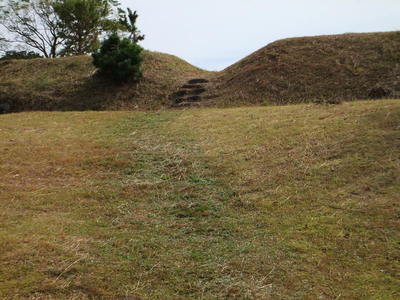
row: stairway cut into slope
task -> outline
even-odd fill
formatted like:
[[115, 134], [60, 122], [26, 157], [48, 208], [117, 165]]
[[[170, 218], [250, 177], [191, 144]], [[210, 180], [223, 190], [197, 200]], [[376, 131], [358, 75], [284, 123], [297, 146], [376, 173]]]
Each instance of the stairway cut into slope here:
[[208, 86], [210, 83], [210, 79], [200, 78], [194, 78], [189, 80], [183, 85], [175, 92], [170, 95], [169, 99], [173, 101], [172, 106], [175, 107], [183, 107], [198, 106], [204, 103], [204, 100], [212, 99], [217, 97], [217, 95], [208, 93]]

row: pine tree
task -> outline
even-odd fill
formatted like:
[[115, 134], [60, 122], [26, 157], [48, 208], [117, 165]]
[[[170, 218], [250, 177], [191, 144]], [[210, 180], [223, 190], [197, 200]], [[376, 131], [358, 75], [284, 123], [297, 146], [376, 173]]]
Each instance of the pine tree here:
[[141, 64], [143, 60], [142, 54], [143, 48], [128, 38], [121, 38], [115, 33], [102, 43], [100, 50], [93, 54], [93, 63], [99, 70], [99, 75], [112, 80], [115, 82], [120, 83], [128, 81], [138, 81], [142, 75], [141, 70]]
[[127, 8], [127, 13], [121, 9], [119, 9], [119, 21], [123, 29], [123, 31], [125, 31], [129, 33], [129, 38], [136, 44], [141, 41], [144, 40], [145, 36], [141, 34], [136, 25], [136, 22], [139, 16], [136, 11], [132, 12], [131, 8]]

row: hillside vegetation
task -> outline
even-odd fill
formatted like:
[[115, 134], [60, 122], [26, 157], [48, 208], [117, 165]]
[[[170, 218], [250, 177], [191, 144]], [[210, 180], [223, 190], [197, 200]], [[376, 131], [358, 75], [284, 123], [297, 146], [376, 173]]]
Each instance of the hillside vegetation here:
[[91, 57], [86, 56], [51, 59], [16, 60], [0, 61], [0, 104], [6, 104], [10, 107], [10, 111], [39, 110], [93, 110], [116, 109], [133, 109], [137, 108], [156, 109], [170, 105], [169, 95], [175, 91], [181, 83], [188, 79], [208, 73], [197, 68], [174, 56], [170, 55], [146, 51], [144, 55], [143, 72], [143, 78], [139, 84], [128, 83], [121, 85], [113, 84], [96, 76]]
[[220, 109], [173, 110], [158, 112], [37, 112], [0, 115], [0, 299], [134, 299], [138, 300], [239, 299], [325, 299], [356, 300], [375, 299], [396, 300], [400, 298], [399, 262], [400, 218], [399, 202], [400, 186], [400, 102], [396, 100], [350, 102], [335, 106], [301, 105]]
[[195, 78], [204, 78], [210, 81], [200, 103], [195, 103], [205, 106], [231, 106], [245, 104], [280, 104], [306, 102], [317, 100], [352, 100], [357, 99], [398, 97], [400, 90], [400, 31], [386, 33], [354, 34], [287, 39], [275, 42], [249, 56], [221, 72], [207, 72], [194, 67], [179, 58], [165, 54], [150, 52], [145, 52], [144, 77], [140, 84], [114, 85], [97, 77], [89, 57], [74, 57], [55, 59], [36, 59], [28, 61], [0, 61], [0, 105], [10, 106], [10, 111], [37, 110], [65, 110], [144, 109], [155, 109], [174, 106], [170, 96], [189, 80]]
[[400, 90], [400, 32], [388, 32], [386, 33], [352, 34], [285, 39], [273, 43], [263, 48], [223, 71], [218, 77], [215, 88], [219, 90], [224, 103], [230, 104], [245, 103], [265, 103], [278, 104], [308, 102], [315, 100], [348, 100], [393, 97], [398, 97]]

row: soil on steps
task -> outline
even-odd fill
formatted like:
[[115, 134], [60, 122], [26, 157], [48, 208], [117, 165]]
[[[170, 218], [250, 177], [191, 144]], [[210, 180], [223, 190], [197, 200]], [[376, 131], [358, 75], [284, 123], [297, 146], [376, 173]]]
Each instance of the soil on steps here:
[[205, 103], [205, 100], [213, 99], [218, 96], [209, 92], [210, 79], [200, 78], [194, 78], [189, 80], [179, 88], [176, 92], [172, 93], [169, 97], [172, 102], [172, 107], [181, 107], [198, 106]]

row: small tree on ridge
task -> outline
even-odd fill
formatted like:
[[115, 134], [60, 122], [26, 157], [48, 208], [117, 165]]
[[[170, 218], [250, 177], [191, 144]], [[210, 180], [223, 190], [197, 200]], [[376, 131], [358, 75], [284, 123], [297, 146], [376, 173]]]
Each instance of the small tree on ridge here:
[[102, 43], [100, 50], [93, 54], [93, 63], [99, 70], [99, 75], [112, 80], [117, 83], [125, 82], [129, 80], [138, 81], [141, 77], [141, 64], [143, 60], [142, 54], [143, 48], [136, 43], [134, 43], [128, 38], [120, 38], [118, 34], [114, 33]]

